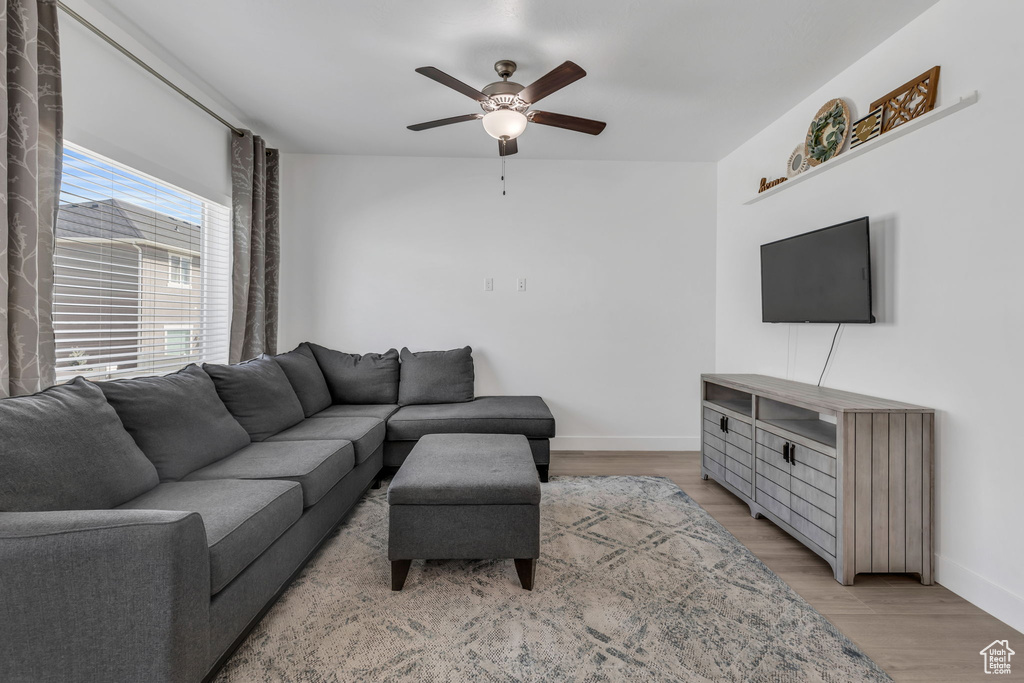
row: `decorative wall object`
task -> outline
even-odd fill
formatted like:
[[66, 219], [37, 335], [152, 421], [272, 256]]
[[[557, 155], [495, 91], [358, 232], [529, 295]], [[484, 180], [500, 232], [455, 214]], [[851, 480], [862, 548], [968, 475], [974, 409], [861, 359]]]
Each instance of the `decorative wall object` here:
[[853, 124], [851, 134], [851, 141], [850, 148], [852, 149], [876, 137], [881, 134], [882, 112], [882, 107], [878, 107], [873, 109], [870, 113]]
[[873, 140], [868, 144], [861, 144], [855, 149], [850, 149], [826, 164], [820, 164], [797, 175], [788, 178], [789, 182], [773, 187], [769, 190], [756, 193], [742, 204], [747, 205], [759, 202], [789, 188], [810, 180], [823, 172], [851, 161], [877, 148], [894, 142], [920, 128], [926, 127], [951, 115], [977, 103], [979, 99], [979, 92], [975, 90], [934, 109], [925, 115], [920, 116]]
[[793, 151], [788, 160], [787, 173], [787, 177], [792, 178], [807, 169], [808, 165], [806, 147], [806, 143], [800, 143]]
[[783, 177], [768, 181], [768, 178], [762, 177], [760, 181], [758, 192], [760, 193], [779, 185], [784, 182], [789, 178]]
[[935, 104], [939, 77], [940, 67], [936, 66], [930, 70], [911, 80], [871, 104], [871, 109], [883, 108], [883, 115], [881, 134], [891, 130], [933, 109]]
[[821, 107], [809, 127], [806, 140], [808, 163], [812, 167], [829, 160], [841, 152], [846, 139], [850, 121], [849, 107], [843, 99], [838, 98], [831, 100]]

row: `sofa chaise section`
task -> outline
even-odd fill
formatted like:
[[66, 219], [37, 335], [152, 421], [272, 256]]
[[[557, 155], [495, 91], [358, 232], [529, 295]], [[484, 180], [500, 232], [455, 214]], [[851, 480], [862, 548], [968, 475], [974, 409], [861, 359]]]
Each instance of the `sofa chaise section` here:
[[546, 482], [550, 456], [550, 440], [555, 434], [555, 420], [543, 399], [537, 396], [482, 396], [467, 402], [440, 404], [404, 405], [388, 420], [384, 459], [385, 465], [391, 468], [400, 467], [419, 438], [429, 434], [475, 433], [480, 434], [519, 434], [527, 437], [542, 480]]

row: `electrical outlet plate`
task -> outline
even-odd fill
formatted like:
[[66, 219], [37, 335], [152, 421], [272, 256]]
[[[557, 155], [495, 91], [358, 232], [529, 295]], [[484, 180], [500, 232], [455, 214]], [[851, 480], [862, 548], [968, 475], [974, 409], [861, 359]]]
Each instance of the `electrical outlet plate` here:
[[523, 278], [518, 278], [517, 283], [517, 291], [522, 292], [526, 292], [526, 277], [521, 277]]
[[493, 278], [485, 278], [485, 284], [484, 291], [489, 292], [493, 291]]

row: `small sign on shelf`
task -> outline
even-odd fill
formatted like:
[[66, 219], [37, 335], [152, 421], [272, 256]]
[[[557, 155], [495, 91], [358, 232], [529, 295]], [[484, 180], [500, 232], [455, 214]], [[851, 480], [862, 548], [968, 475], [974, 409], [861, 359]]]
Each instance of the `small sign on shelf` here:
[[789, 179], [786, 177], [782, 177], [769, 181], [766, 177], [761, 177], [758, 193], [760, 193], [777, 186]]

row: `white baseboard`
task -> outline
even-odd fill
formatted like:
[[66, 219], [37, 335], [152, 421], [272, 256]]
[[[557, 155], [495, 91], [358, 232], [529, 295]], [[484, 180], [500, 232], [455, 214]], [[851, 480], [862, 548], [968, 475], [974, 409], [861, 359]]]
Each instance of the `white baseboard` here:
[[700, 437], [598, 437], [576, 436], [556, 436], [551, 441], [551, 449], [565, 451], [694, 451], [700, 450]]
[[935, 559], [936, 581], [951, 591], [955, 593], [1019, 631], [1024, 631], [1024, 598], [1013, 593], [955, 562], [936, 554]]

